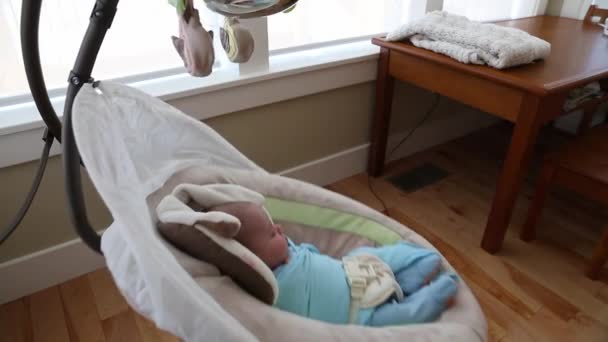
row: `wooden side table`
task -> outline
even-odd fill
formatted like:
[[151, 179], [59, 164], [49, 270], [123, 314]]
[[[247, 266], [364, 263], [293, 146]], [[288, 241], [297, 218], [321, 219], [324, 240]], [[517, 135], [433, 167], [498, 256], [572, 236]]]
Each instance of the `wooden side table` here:
[[514, 131], [498, 183], [481, 244], [482, 248], [491, 253], [496, 253], [501, 249], [515, 203], [541, 126], [561, 115], [563, 102], [570, 90], [585, 84], [608, 77], [608, 38], [603, 35], [601, 27], [573, 19], [548, 16], [533, 17], [499, 22], [497, 24], [521, 29], [552, 43], [552, 53], [545, 61], [503, 70], [498, 70], [483, 66], [462, 64], [446, 56], [416, 47], [408, 42], [390, 42], [376, 37], [371, 42], [381, 47], [376, 86], [376, 108], [372, 123], [368, 173], [375, 177], [381, 175], [383, 170], [392, 103], [394, 79], [398, 79], [453, 99], [514, 123]]

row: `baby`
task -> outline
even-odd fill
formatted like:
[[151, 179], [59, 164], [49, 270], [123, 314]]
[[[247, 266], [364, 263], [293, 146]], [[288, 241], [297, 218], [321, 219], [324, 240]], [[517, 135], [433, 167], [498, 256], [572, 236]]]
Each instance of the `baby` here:
[[[256, 204], [245, 202], [239, 202], [221, 205], [211, 209], [215, 211], [221, 211], [236, 217], [241, 221], [241, 228], [235, 239], [255, 254], [274, 272], [279, 288], [279, 295], [276, 306], [280, 309], [303, 316], [328, 322], [342, 324], [352, 322], [351, 299], [351, 290], [342, 262], [326, 255], [320, 254], [315, 246], [308, 244], [297, 245], [285, 236], [280, 225], [274, 224], [264, 208]], [[351, 256], [370, 254], [379, 257], [392, 271], [398, 284], [405, 295], [403, 301], [398, 301], [394, 296], [374, 308], [359, 309], [354, 323], [372, 326], [381, 326], [429, 322], [437, 319], [457, 293], [457, 277], [453, 274], [442, 274], [440, 270], [441, 258], [437, 253], [406, 242], [400, 242], [394, 245], [377, 248], [363, 247], [350, 252]]]

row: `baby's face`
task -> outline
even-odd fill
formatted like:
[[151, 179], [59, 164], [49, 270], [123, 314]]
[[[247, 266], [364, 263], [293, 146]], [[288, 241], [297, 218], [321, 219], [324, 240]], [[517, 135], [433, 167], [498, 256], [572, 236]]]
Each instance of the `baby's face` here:
[[241, 221], [241, 228], [236, 237], [237, 240], [255, 254], [272, 269], [276, 268], [287, 261], [288, 257], [288, 248], [287, 239], [282, 230], [281, 226], [273, 223], [265, 211], [261, 206], [251, 203], [233, 203], [214, 208], [213, 210], [223, 211], [236, 217]]

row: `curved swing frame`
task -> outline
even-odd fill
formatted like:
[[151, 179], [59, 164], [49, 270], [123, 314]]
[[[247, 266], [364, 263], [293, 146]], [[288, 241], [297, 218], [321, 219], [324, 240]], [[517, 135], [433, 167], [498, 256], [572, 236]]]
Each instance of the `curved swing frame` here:
[[50, 102], [41, 66], [38, 40], [39, 36], [39, 25], [42, 0], [23, 0], [21, 16], [21, 37], [22, 53], [29, 87], [38, 110], [48, 128], [49, 134], [59, 140], [62, 144], [64, 175], [66, 182], [65, 187], [69, 208], [70, 218], [79, 236], [92, 249], [101, 254], [101, 238], [95, 231], [88, 220], [82, 187], [80, 157], [74, 137], [72, 126], [72, 108], [74, 99], [84, 83], [93, 82], [91, 75], [98, 53], [107, 31], [110, 27], [117, 9], [118, 0], [96, 0], [95, 4], [91, 13], [88, 27], [82, 42], [72, 70], [69, 76], [63, 116], [63, 130], [61, 123]]
[[[89, 19], [89, 25], [82, 41], [73, 67], [69, 75], [67, 92], [64, 105], [63, 126], [52, 106], [47, 90], [41, 66], [38, 40], [40, 15], [42, 0], [23, 0], [21, 15], [21, 41], [22, 53], [28, 84], [37, 108], [47, 128], [42, 139], [46, 142], [45, 150], [50, 148], [55, 137], [62, 145], [64, 176], [66, 180], [65, 188], [67, 196], [70, 218], [78, 234], [85, 243], [99, 254], [103, 254], [101, 250], [101, 238], [96, 232], [88, 220], [82, 187], [81, 172], [81, 158], [74, 137], [72, 123], [72, 109], [76, 95], [85, 83], [94, 83], [91, 73], [107, 31], [111, 25], [117, 10], [118, 0], [96, 0]], [[270, 15], [293, 7], [298, 0], [281, 0], [276, 4], [259, 12], [239, 15], [220, 11], [216, 8], [209, 8], [223, 15], [247, 18]], [[33, 189], [28, 196], [33, 198], [38, 185], [34, 182]], [[19, 213], [17, 221], [19, 222], [25, 213]], [[17, 227], [12, 225], [8, 235]], [[26, 212], [30, 206], [24, 206]], [[45, 172], [42, 167], [40, 173]]]
[[[50, 103], [42, 72], [38, 47], [38, 27], [42, 0], [24, 0], [22, 12], [22, 47], [28, 80], [36, 105], [47, 127], [49, 137], [60, 137], [63, 144], [63, 161], [70, 216], [78, 234], [89, 247], [101, 254], [101, 238], [92, 227], [87, 217], [80, 174], [81, 156], [76, 144], [72, 119], [72, 111], [76, 96], [80, 91], [91, 92], [96, 85], [91, 77], [91, 73], [106, 32], [110, 27], [116, 12], [118, 0], [96, 0], [84, 38], [69, 78], [64, 111], [63, 128]], [[126, 241], [116, 228], [105, 233], [105, 247], [111, 246], [106, 259], [110, 269], [116, 272], [117, 285], [130, 294], [133, 300], [138, 300], [140, 310], [172, 332], [185, 334], [181, 321], [171, 320], [167, 312], [182, 312], [186, 306], [193, 310], [221, 308], [206, 291], [200, 292], [195, 303], [188, 295], [192, 292], [177, 291], [179, 300], [158, 303], [153, 300], [163, 296], [151, 296], [166, 290], [169, 283], [176, 290], [200, 288], [184, 270], [167, 282], [163, 272], [145, 272], [147, 281], [142, 281], [144, 272], [158, 268], [161, 253], [153, 255], [158, 259], [135, 258], [136, 252], [126, 247]], [[467, 298], [460, 310], [453, 311], [447, 323], [448, 333], [445, 340], [462, 335], [485, 341], [486, 322], [469, 289], [460, 293]], [[241, 315], [247, 315], [247, 311], [226, 313], [218, 320], [211, 322], [221, 324], [224, 329], [216, 329], [215, 334], [235, 331], [231, 324]], [[260, 310], [269, 311], [264, 322], [276, 321], [276, 317], [282, 317], [296, 328], [303, 318], [283, 314], [268, 306], [261, 306]], [[405, 330], [413, 332], [412, 338], [427, 339], [427, 326], [396, 327], [392, 334], [400, 339]], [[79, 133], [83, 132], [85, 122], [93, 124], [96, 118], [103, 119], [105, 114], [84, 110], [90, 117], [83, 119], [83, 113], [77, 113], [75, 123]], [[82, 144], [81, 149], [93, 175], [96, 169], [95, 162], [98, 155], [94, 149], [88, 149], [93, 144]], [[91, 132], [84, 137], [98, 136], [101, 146], [107, 145], [111, 136], [98, 130], [99, 125], [91, 125]], [[359, 336], [364, 327], [343, 327], [344, 338]], [[387, 226], [401, 226], [396, 222], [392, 222], [379, 213], [371, 210], [370, 215]], [[117, 224], [121, 224], [121, 215], [144, 221], [142, 215], [131, 215], [127, 212], [116, 211]], [[135, 239], [131, 237], [128, 241], [137, 241], [135, 251], [147, 250], [146, 239]], [[233, 336], [254, 336], [241, 324]], [[315, 330], [327, 323], [306, 320], [307, 326]], [[319, 331], [319, 336], [336, 336], [331, 327]], [[199, 332], [202, 320], [196, 321], [196, 315], [190, 315], [188, 322], [193, 323]], [[300, 187], [308, 188], [311, 193], [318, 190], [304, 183]], [[342, 199], [359, 208], [363, 206], [351, 200]], [[157, 101], [159, 106], [170, 107], [157, 99], [150, 99]], [[218, 288], [231, 291], [234, 287], [227, 286]], [[277, 189], [289, 192], [289, 187], [285, 186]], [[194, 124], [205, 125], [188, 118]], [[165, 258], [173, 263], [178, 262], [170, 258]], [[162, 311], [153, 311], [158, 307], [162, 307]], [[93, 84], [82, 89], [85, 83]], [[227, 296], [236, 300], [242, 297]], [[182, 115], [173, 109], [174, 115]], [[151, 239], [158, 245], [160, 240]], [[293, 329], [296, 335], [301, 330]], [[420, 237], [420, 242], [428, 244]], [[126, 225], [134, 228], [139, 225]], [[252, 297], [244, 296], [249, 301]], [[133, 270], [140, 272], [134, 275]], [[241, 307], [235, 304], [232, 308]], [[109, 83], [100, 87], [110, 86]]]

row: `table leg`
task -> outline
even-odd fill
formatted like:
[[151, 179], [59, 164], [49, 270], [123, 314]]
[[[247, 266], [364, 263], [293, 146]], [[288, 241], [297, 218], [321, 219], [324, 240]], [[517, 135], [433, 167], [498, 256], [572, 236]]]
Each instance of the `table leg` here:
[[591, 126], [593, 119], [594, 116], [597, 110], [598, 106], [592, 106], [590, 107], [586, 107], [583, 112], [583, 115], [579, 124], [576, 135], [580, 136], [584, 134], [584, 133], [588, 131]]
[[539, 178], [538, 176], [537, 184], [533, 199], [525, 222], [520, 233], [520, 238], [524, 241], [533, 241], [536, 237], [536, 227], [542, 212], [546, 198], [549, 192], [549, 189], [555, 176], [556, 168], [552, 160], [545, 160]]
[[496, 253], [501, 249], [504, 238], [524, 175], [531, 157], [540, 126], [540, 99], [532, 95], [526, 95], [522, 103], [511, 141], [501, 174], [482, 240], [481, 247], [490, 253]]
[[603, 267], [603, 266], [608, 258], [608, 226], [604, 233], [602, 238], [596, 248], [587, 270], [587, 274], [591, 279], [596, 280], [598, 279]]
[[380, 176], [383, 172], [388, 135], [388, 131], [391, 113], [394, 83], [394, 79], [389, 73], [389, 60], [390, 50], [386, 48], [381, 48], [378, 64], [378, 68], [376, 86], [376, 96], [375, 111], [372, 122], [371, 133], [371, 140], [368, 163], [368, 175], [375, 177]]

